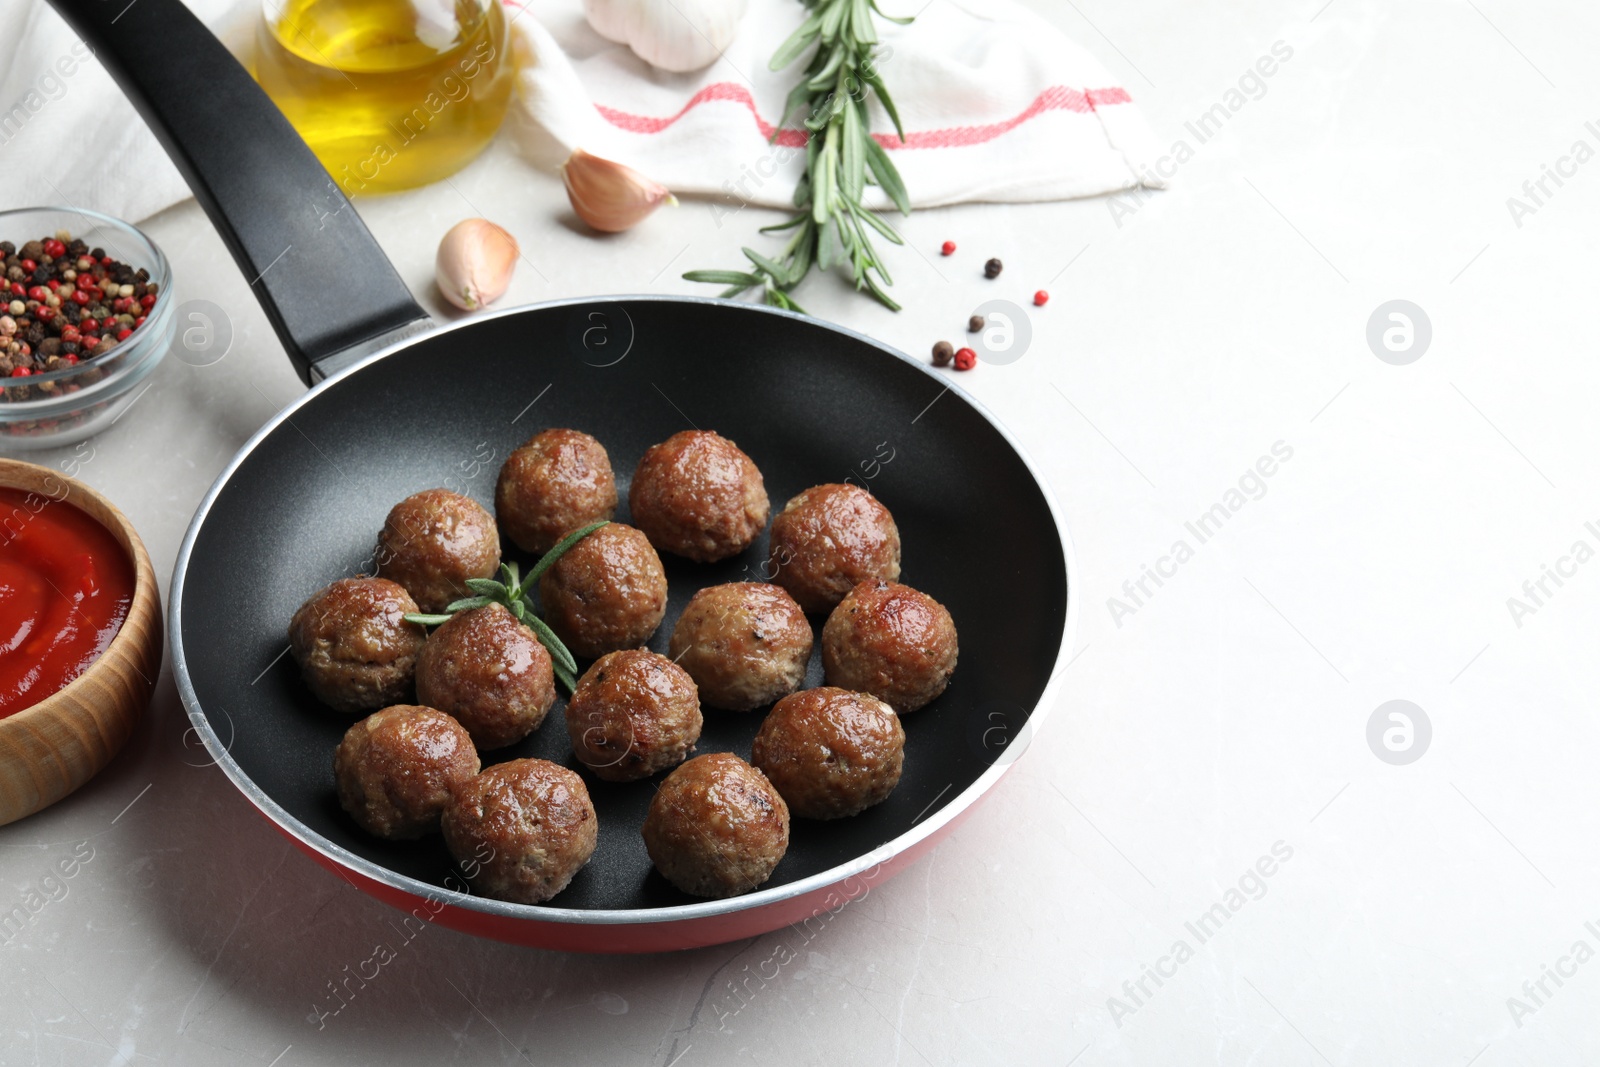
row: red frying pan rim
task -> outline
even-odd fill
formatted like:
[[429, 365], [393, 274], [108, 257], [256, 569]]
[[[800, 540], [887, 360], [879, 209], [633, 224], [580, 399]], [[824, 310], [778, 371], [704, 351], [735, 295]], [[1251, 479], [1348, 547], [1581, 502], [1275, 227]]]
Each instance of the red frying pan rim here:
[[415, 896], [506, 918], [581, 925], [645, 924], [708, 918], [761, 907], [828, 888], [879, 865], [934, 834], [965, 811], [995, 785], [1023, 748], [1015, 743], [977, 779], [930, 818], [855, 859], [797, 881], [730, 898], [656, 908], [620, 909], [574, 909], [513, 903], [455, 891], [393, 872], [344, 848], [310, 829], [259, 788], [233, 759], [203, 711], [188, 672], [182, 633], [184, 580], [197, 537], [215, 501], [242, 463], [266, 437], [324, 390], [421, 339], [471, 326], [483, 321], [538, 310], [603, 303], [681, 303], [734, 307], [746, 312], [790, 318], [837, 332], [912, 365], [962, 399], [1002, 436], [1028, 469], [1046, 502], [1064, 553], [1068, 598], [1061, 645], [1049, 679], [1029, 717], [1027, 738], [1031, 738], [1057, 699], [1074, 644], [1077, 624], [1076, 561], [1071, 538], [1047, 481], [1022, 444], [980, 402], [945, 376], [935, 374], [921, 363], [871, 337], [830, 322], [766, 306], [703, 297], [648, 295], [611, 295], [555, 300], [476, 314], [397, 342], [368, 356], [317, 385], [269, 419], [236, 454], [210, 487], [190, 523], [177, 556], [169, 592], [168, 636], [176, 685], [188, 717], [217, 765], [256, 808], [286, 832], [335, 863], [372, 880]]

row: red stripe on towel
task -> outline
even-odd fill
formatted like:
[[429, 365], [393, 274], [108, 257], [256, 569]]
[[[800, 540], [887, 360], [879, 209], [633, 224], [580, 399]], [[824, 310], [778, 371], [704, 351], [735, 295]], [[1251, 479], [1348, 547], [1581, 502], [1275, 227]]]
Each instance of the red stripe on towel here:
[[[908, 133], [903, 143], [896, 134], [874, 133], [874, 138], [887, 149], [917, 149], [970, 146], [993, 140], [1046, 112], [1062, 110], [1087, 114], [1102, 106], [1131, 103], [1131, 98], [1124, 88], [1116, 87], [1083, 91], [1058, 85], [1044, 91], [1022, 112], [1010, 119], [993, 123]], [[722, 81], [702, 88], [675, 114], [665, 117], [641, 116], [596, 103], [596, 108], [609, 123], [628, 132], [650, 134], [662, 132], [699, 105], [714, 101], [724, 101], [742, 105], [750, 112], [764, 138], [772, 139], [774, 127], [762, 118], [750, 93], [743, 85]], [[804, 130], [785, 129], [778, 132], [777, 143], [792, 147], [802, 147], [808, 138]]]

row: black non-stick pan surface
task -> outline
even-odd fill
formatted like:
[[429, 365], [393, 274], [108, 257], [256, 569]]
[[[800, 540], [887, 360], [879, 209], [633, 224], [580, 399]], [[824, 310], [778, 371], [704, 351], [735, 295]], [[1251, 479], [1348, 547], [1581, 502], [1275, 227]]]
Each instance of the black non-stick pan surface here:
[[[336, 578], [370, 570], [375, 537], [390, 506], [414, 491], [444, 485], [492, 506], [495, 477], [506, 454], [541, 428], [572, 427], [595, 435], [609, 450], [623, 502], [616, 519], [627, 521], [626, 486], [644, 449], [682, 429], [713, 429], [737, 442], [761, 468], [774, 508], [814, 484], [851, 480], [872, 490], [894, 513], [904, 544], [903, 580], [947, 604], [959, 628], [960, 662], [948, 692], [907, 719], [905, 778], [887, 802], [854, 818], [822, 823], [794, 820], [791, 847], [766, 888], [780, 886], [852, 861], [931, 817], [1028, 736], [1030, 718], [1062, 651], [1067, 618], [1066, 554], [1050, 504], [1018, 450], [970, 401], [909, 360], [869, 340], [800, 317], [713, 301], [624, 298], [537, 307], [489, 317], [421, 339], [323, 386], [246, 451], [202, 514], [175, 597], [183, 662], [197, 705], [250, 782], [312, 833], [392, 871], [441, 887], [454, 868], [439, 839], [389, 844], [364, 835], [337, 806], [331, 755], [351, 720], [314, 700], [286, 651], [286, 623], [304, 598]], [[625, 785], [590, 779], [602, 832], [591, 862], [550, 905], [578, 909], [652, 908], [692, 902], [653, 872], [638, 831], [658, 778]], [[664, 653], [672, 625], [693, 592], [709, 584], [766, 578], [766, 535], [742, 555], [710, 566], [664, 556], [670, 589], [667, 617], [649, 646]], [[741, 714], [708, 709], [698, 752], [728, 750], [745, 757], [765, 709]], [[562, 699], [536, 734], [514, 747], [484, 754], [486, 763], [534, 755], [577, 769], [564, 727]], [[815, 653], [806, 685], [823, 683]]]

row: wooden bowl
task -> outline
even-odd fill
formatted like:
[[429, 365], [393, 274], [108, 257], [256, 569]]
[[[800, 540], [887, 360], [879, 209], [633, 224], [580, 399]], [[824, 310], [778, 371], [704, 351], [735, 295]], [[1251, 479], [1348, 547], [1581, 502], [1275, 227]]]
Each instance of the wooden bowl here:
[[149, 703], [161, 663], [163, 643], [162, 609], [154, 572], [142, 542], [124, 514], [93, 489], [50, 468], [15, 460], [0, 459], [0, 486], [27, 491], [76, 506], [108, 529], [135, 565], [134, 593], [127, 617], [105, 652], [71, 683], [34, 705], [0, 720], [0, 826], [50, 806], [88, 781], [123, 747]]

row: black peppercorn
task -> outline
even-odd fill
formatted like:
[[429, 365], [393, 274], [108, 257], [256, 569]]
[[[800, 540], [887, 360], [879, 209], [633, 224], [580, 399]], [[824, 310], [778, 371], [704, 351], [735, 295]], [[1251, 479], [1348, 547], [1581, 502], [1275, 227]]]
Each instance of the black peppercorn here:
[[932, 351], [932, 361], [934, 366], [941, 367], [947, 366], [952, 360], [954, 356], [954, 347], [950, 342], [941, 340], [934, 345]]
[[986, 262], [984, 270], [985, 277], [991, 279], [997, 278], [1001, 274], [1003, 267], [1002, 261], [998, 258], [991, 258]]

